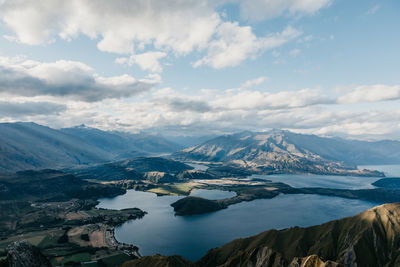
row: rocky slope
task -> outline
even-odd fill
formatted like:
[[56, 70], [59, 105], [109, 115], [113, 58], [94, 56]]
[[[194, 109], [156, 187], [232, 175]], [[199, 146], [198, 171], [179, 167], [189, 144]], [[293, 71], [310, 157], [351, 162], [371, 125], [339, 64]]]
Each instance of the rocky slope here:
[[[286, 131], [274, 130], [269, 132], [263, 133], [242, 132], [237, 134], [221, 136], [213, 139], [201, 144], [178, 152], [173, 155], [174, 158], [182, 160], [190, 160], [210, 162], [224, 162], [224, 163], [261, 173], [310, 173], [327, 174], [350, 175], [380, 175], [366, 170], [359, 172], [344, 153], [333, 153], [333, 156], [325, 151], [332, 151], [336, 139], [322, 138], [314, 136], [305, 136], [310, 140], [299, 140], [302, 135], [294, 134]], [[315, 138], [316, 141], [324, 140], [325, 144], [332, 140], [332, 144], [325, 149], [324, 147], [316, 147], [313, 143]], [[400, 163], [400, 154], [398, 160]], [[336, 150], [340, 150], [339, 146]]]
[[275, 230], [268, 231], [249, 238], [235, 240], [219, 248], [211, 250], [198, 262], [202, 266], [212, 266], [224, 264], [231, 260], [239, 254], [250, 256], [253, 250], [263, 247], [267, 247], [281, 254], [284, 260], [288, 262], [292, 261], [296, 257], [304, 257], [315, 254], [324, 259], [332, 261], [349, 266], [399, 266], [400, 262], [400, 204], [385, 204], [366, 211], [358, 215], [316, 226], [305, 228], [296, 227], [279, 231]]

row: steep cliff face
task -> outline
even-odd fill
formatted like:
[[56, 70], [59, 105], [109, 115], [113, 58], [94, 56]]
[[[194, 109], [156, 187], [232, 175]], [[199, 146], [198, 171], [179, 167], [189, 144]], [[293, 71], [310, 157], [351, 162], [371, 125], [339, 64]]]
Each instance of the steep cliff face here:
[[285, 266], [292, 267], [339, 267], [344, 265], [335, 262], [329, 261], [324, 261], [316, 255], [312, 255], [304, 257], [295, 257], [290, 263], [283, 258], [281, 254], [267, 247], [261, 247], [250, 251], [244, 252], [240, 252], [236, 255], [232, 257], [226, 262], [219, 266], [224, 267], [242, 266], [251, 267], [281, 267]]
[[24, 241], [20, 242], [16, 242], [10, 245], [7, 249], [7, 257], [8, 263], [10, 267], [51, 267], [50, 263], [45, 256], [41, 253], [39, 249]]

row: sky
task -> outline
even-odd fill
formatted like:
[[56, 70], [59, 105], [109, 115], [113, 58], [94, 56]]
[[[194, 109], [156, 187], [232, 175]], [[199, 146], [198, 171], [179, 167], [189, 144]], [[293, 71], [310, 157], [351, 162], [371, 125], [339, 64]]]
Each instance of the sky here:
[[0, 0], [0, 122], [30, 121], [56, 128], [69, 127], [82, 124], [102, 129], [135, 132], [143, 131], [171, 135], [193, 136], [229, 133], [245, 130], [262, 131], [277, 128], [303, 133], [368, 140], [392, 139], [400, 140], [400, 1], [396, 0], [116, 0], [71, 0], [67, 1], [55, 0]]

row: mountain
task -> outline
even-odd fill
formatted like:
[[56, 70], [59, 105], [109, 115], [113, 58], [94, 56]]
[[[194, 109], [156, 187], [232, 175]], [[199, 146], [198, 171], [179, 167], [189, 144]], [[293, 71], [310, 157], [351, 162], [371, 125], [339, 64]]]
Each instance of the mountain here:
[[68, 171], [84, 179], [90, 179], [107, 181], [108, 180], [123, 180], [127, 179], [134, 180], [151, 180], [163, 176], [171, 178], [181, 172], [193, 169], [193, 167], [180, 162], [159, 157], [137, 157], [137, 158], [102, 164], [98, 164], [93, 166], [77, 168]]
[[[236, 239], [218, 248], [212, 249], [202, 258], [197, 262], [185, 266], [235, 266], [258, 267], [265, 266], [286, 267], [305, 266], [309, 267], [348, 266], [352, 267], [361, 266], [365, 267], [386, 266], [400, 266], [400, 203], [377, 206], [355, 216], [333, 221], [320, 225], [304, 228], [296, 227], [280, 230], [270, 230], [251, 237]], [[144, 264], [150, 262], [155, 266], [159, 263], [173, 262], [178, 256], [163, 257], [156, 255], [125, 263], [124, 266], [145, 266]], [[184, 259], [178, 258], [183, 263]]]
[[13, 172], [17, 170], [47, 168], [47, 167], [56, 168], [78, 164], [86, 164], [111, 160], [113, 158], [110, 153], [92, 145], [88, 144], [81, 139], [51, 128], [32, 123], [0, 123], [0, 172]]
[[272, 131], [261, 133], [256, 133], [248, 131], [230, 135], [220, 136], [200, 144], [173, 154], [173, 157], [180, 160], [190, 160], [212, 162], [219, 162], [232, 163], [248, 169], [256, 169], [263, 172], [299, 172], [322, 173], [338, 173], [355, 168], [355, 165], [362, 164], [373, 164], [396, 163], [400, 163], [400, 142], [396, 141], [364, 142], [333, 138], [326, 138], [313, 135], [305, 135], [293, 133], [288, 131], [272, 130]]
[[290, 261], [295, 257], [306, 257], [304, 256], [315, 254], [324, 259], [329, 260], [350, 266], [399, 266], [400, 262], [400, 204], [385, 204], [371, 209], [355, 216], [329, 222], [321, 225], [305, 228], [296, 227], [283, 230], [270, 230], [249, 238], [239, 239], [233, 241], [220, 248], [210, 250], [199, 262], [201, 266], [213, 266], [223, 264], [238, 256], [244, 258], [251, 255], [252, 250], [263, 247], [267, 247], [281, 254], [286, 261]]
[[171, 141], [170, 141], [159, 135], [152, 135], [144, 133], [134, 134], [115, 131], [104, 131], [94, 128], [88, 127], [84, 125], [73, 127], [60, 129], [61, 132], [74, 136], [83, 140], [87, 143], [99, 148], [121, 155], [129, 154], [130, 151], [135, 151], [149, 153], [169, 153], [177, 151], [183, 147]]
[[133, 134], [117, 132], [109, 132], [83, 126], [62, 129], [58, 130], [33, 123], [16, 122], [18, 123], [0, 123], [0, 172], [11, 172], [28, 169], [57, 168], [62, 168], [77, 165], [84, 165], [134, 157], [146, 155], [150, 153], [168, 153], [179, 150], [181, 147], [159, 136], [153, 136], [145, 134]]
[[186, 136], [177, 134], [173, 135], [167, 135], [163, 134], [163, 137], [168, 140], [174, 143], [180, 144], [181, 145], [185, 148], [197, 145], [213, 138], [217, 137], [217, 135], [213, 134], [204, 135], [196, 136]]

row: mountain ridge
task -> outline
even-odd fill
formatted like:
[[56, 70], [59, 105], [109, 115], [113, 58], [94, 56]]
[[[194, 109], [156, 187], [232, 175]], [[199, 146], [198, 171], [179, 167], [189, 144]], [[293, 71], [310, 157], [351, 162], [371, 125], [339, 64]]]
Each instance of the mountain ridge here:
[[158, 153], [162, 153], [175, 151], [181, 148], [180, 146], [168, 141], [160, 136], [153, 136], [145, 134], [134, 134], [115, 132], [109, 132], [87, 127], [79, 127], [56, 129], [30, 122], [17, 122], [15, 123], [0, 123], [0, 172], [6, 172], [11, 173], [16, 171], [29, 169], [58, 168], [62, 168], [80, 165], [87, 165], [95, 163], [100, 163]]
[[[313, 135], [305, 135], [293, 133], [289, 131], [279, 130], [274, 130], [267, 132], [254, 132], [246, 131], [229, 135], [224, 135], [217, 137], [195, 146], [180, 151], [173, 154], [172, 157], [179, 160], [184, 160], [206, 162], [220, 162], [227, 164], [238, 166], [261, 173], [313, 173], [347, 175], [357, 175], [356, 166], [361, 163], [378, 164], [375, 160], [377, 157], [381, 157], [380, 163], [387, 163], [400, 162], [400, 142], [396, 141], [389, 141], [391, 149], [387, 154], [377, 154], [377, 151], [384, 151], [382, 147], [374, 148], [374, 143], [331, 138], [320, 137]], [[391, 157], [393, 148], [397, 151]], [[355, 145], [363, 147], [358, 149], [354, 147]], [[364, 155], [361, 160], [359, 155]], [[356, 152], [350, 153], [353, 149]]]

